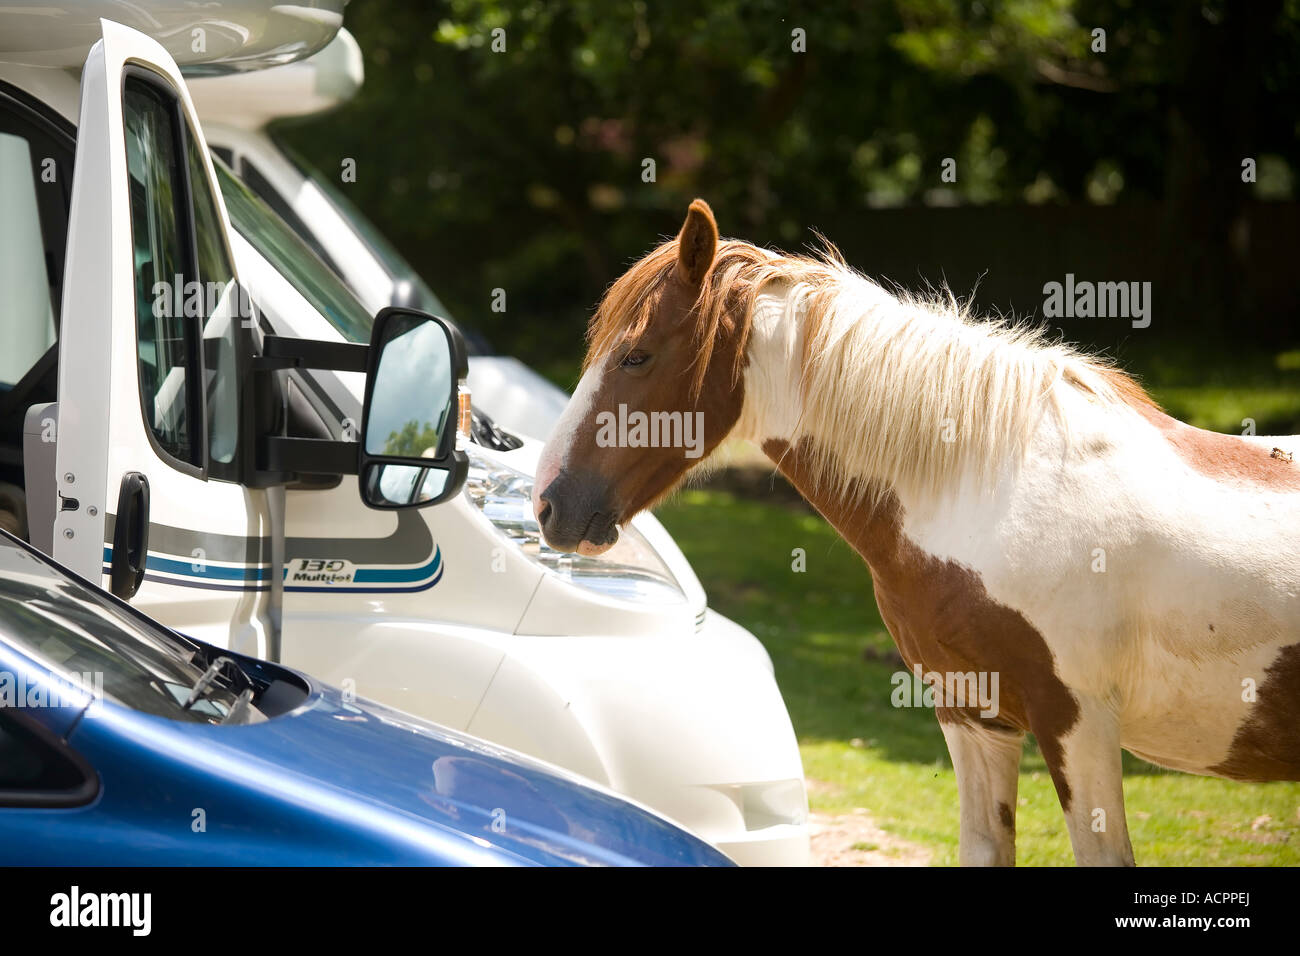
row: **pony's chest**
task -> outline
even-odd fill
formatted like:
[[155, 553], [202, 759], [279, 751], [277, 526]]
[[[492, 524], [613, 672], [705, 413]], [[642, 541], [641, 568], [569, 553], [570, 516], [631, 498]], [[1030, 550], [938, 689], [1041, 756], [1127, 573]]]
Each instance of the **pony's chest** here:
[[1019, 612], [991, 600], [976, 573], [956, 563], [935, 558], [911, 547], [893, 555], [876, 555], [869, 560], [880, 614], [908, 667], [949, 684], [971, 678], [981, 686], [999, 687], [998, 711], [1002, 721], [1029, 730], [1032, 695], [1056, 689], [1066, 691], [1055, 676], [1052, 657], [1042, 637]]

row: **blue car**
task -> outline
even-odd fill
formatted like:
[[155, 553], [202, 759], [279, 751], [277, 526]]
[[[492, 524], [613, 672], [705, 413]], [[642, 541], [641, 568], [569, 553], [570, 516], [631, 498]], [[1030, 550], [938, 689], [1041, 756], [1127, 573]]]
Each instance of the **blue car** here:
[[728, 865], [729, 859], [706, 843], [646, 809], [549, 766], [337, 690], [281, 666], [218, 649], [171, 632], [7, 534], [0, 533], [0, 865]]

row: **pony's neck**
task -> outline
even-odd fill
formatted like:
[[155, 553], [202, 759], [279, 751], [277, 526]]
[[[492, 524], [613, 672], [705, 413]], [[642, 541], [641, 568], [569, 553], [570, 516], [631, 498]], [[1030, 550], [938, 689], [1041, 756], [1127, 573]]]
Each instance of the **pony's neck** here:
[[1057, 387], [1063, 375], [1074, 380], [1096, 379], [1096, 371], [1084, 357], [1063, 346], [1043, 343], [1040, 333], [1001, 322], [973, 322], [951, 303], [900, 299], [845, 267], [827, 264], [818, 276], [772, 282], [753, 299], [745, 378], [745, 404], [736, 433], [762, 446], [775, 441], [804, 450], [803, 482], [816, 492], [823, 487], [847, 494], [849, 488], [866, 489], [870, 500], [892, 492], [905, 502], [934, 502], [967, 480], [989, 487], [1022, 458], [1046, 411], [1061, 412]]
[[742, 416], [736, 427], [736, 434], [760, 446], [767, 440], [789, 441], [797, 434], [803, 416], [804, 400], [801, 387], [802, 359], [805, 343], [805, 329], [800, 301], [786, 289], [764, 291], [757, 296], [749, 319], [750, 329], [745, 377], [745, 400]]
[[[745, 376], [745, 404], [736, 433], [759, 446], [787, 480], [848, 540], [868, 563], [880, 557], [880, 549], [890, 550], [897, 503], [892, 497], [884, 501], [888, 489], [864, 475], [845, 479], [843, 483], [828, 481], [819, 465], [831, 451], [824, 436], [815, 435], [809, 425], [805, 388], [809, 330], [808, 313], [810, 305], [807, 285], [775, 282], [755, 297], [750, 323], [748, 358]], [[888, 294], [872, 286], [883, 297]]]

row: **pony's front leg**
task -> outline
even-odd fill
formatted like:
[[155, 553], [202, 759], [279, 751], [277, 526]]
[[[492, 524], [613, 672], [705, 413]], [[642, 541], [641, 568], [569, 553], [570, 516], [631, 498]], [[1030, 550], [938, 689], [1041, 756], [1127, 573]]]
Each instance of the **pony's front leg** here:
[[1067, 733], [1055, 746], [1041, 747], [1060, 799], [1077, 864], [1081, 866], [1133, 866], [1135, 862], [1127, 828], [1124, 806], [1119, 720], [1114, 708], [1096, 697], [1078, 697], [1079, 717]]
[[1019, 764], [1024, 734], [1015, 730], [998, 728], [968, 717], [963, 712], [939, 708], [937, 713], [955, 769], [959, 791], [960, 817], [959, 861], [962, 866], [1012, 866], [1015, 862], [1015, 820]]

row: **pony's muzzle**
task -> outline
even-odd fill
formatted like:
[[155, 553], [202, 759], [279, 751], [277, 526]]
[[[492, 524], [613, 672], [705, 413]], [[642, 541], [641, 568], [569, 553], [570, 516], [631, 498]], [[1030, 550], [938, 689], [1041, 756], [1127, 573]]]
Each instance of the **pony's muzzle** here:
[[546, 544], [558, 551], [593, 556], [606, 552], [618, 540], [617, 515], [608, 505], [607, 494], [599, 479], [589, 475], [579, 476], [562, 469], [534, 501], [534, 512]]

